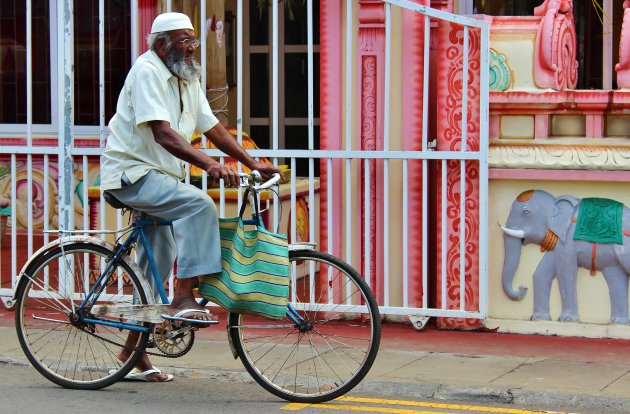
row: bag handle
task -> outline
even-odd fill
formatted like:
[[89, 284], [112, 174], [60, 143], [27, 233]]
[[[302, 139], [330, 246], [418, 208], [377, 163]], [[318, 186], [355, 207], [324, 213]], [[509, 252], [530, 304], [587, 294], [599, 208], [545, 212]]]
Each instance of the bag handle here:
[[[245, 191], [244, 196], [244, 200], [241, 206], [239, 214], [239, 217], [242, 221], [245, 210], [245, 209], [248, 203], [248, 198], [250, 190], [248, 187]], [[258, 205], [257, 201], [256, 192], [253, 192], [252, 194], [255, 214], [255, 220], [259, 222], [259, 216], [260, 214], [258, 209]]]

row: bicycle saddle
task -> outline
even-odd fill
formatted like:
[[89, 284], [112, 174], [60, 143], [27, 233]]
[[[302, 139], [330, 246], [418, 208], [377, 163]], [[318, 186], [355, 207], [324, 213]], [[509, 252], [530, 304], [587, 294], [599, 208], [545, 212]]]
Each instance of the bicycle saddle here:
[[129, 206], [125, 204], [120, 201], [112, 194], [108, 191], [104, 191], [103, 196], [104, 200], [111, 206], [116, 209], [124, 209], [133, 210]]

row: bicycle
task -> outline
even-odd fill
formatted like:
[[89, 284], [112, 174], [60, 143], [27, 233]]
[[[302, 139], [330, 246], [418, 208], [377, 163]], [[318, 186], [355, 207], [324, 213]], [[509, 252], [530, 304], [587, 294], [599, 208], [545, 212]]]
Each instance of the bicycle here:
[[[120, 380], [131, 371], [143, 351], [156, 355], [176, 358], [186, 354], [193, 346], [196, 327], [162, 318], [168, 299], [156, 271], [152, 272], [162, 304], [152, 304], [153, 290], [130, 255], [138, 243], [143, 243], [152, 270], [157, 268], [143, 229], [153, 225], [170, 225], [171, 221], [134, 215], [130, 224], [119, 231], [116, 244], [85, 234], [60, 237], [38, 250], [22, 269], [15, 293], [16, 307], [15, 322], [20, 344], [29, 361], [44, 377], [63, 387], [90, 390], [106, 387]], [[239, 358], [256, 382], [276, 396], [294, 402], [316, 403], [333, 399], [348, 392], [363, 379], [373, 364], [379, 348], [381, 328], [378, 306], [370, 289], [357, 271], [341, 260], [329, 254], [317, 251], [313, 243], [296, 243], [289, 246], [291, 273], [287, 318], [278, 321], [242, 314], [230, 313], [227, 322], [228, 339], [234, 358]], [[259, 192], [270, 188], [279, 181], [279, 174], [263, 184], [255, 171], [252, 175], [241, 174], [241, 187], [249, 189], [252, 212]], [[118, 357], [130, 332], [135, 332], [138, 338], [126, 361]], [[246, 224], [264, 223], [258, 212]]]

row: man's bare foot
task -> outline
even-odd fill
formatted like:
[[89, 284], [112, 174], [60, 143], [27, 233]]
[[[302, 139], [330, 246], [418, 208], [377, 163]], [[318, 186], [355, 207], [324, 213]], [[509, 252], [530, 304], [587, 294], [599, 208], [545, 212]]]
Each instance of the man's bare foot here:
[[214, 314], [205, 312], [205, 308], [199, 305], [196, 300], [192, 299], [179, 299], [175, 297], [172, 302], [170, 308], [170, 315], [172, 316], [184, 310], [199, 310], [199, 312], [188, 312], [179, 316], [181, 316], [187, 319], [191, 319], [203, 321], [218, 321], [218, 317]]
[[177, 285], [175, 289], [173, 301], [172, 300], [170, 314], [174, 315], [184, 310], [193, 309], [197, 309], [201, 312], [189, 312], [180, 316], [190, 319], [205, 321], [218, 321], [218, 317], [211, 313], [205, 313], [203, 307], [198, 304], [194, 296], [193, 289], [197, 283], [197, 277], [191, 278], [177, 279]]

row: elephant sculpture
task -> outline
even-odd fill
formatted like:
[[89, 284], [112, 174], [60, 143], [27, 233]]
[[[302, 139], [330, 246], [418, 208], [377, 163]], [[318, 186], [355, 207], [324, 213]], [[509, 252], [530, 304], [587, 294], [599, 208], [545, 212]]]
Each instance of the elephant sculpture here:
[[513, 203], [505, 226], [501, 226], [504, 233], [505, 256], [502, 275], [503, 292], [513, 300], [522, 300], [529, 288], [521, 284], [517, 290], [513, 288], [514, 275], [519, 265], [522, 245], [532, 243], [538, 244], [545, 253], [533, 275], [534, 305], [532, 320], [550, 320], [550, 292], [553, 280], [557, 278], [561, 299], [561, 321], [578, 321], [577, 278], [578, 267], [589, 269], [594, 276], [596, 270], [602, 273], [608, 286], [611, 306], [611, 323], [624, 324], [630, 323], [628, 312], [628, 278], [630, 271], [630, 237], [626, 235], [624, 229], [630, 229], [630, 209], [613, 200], [594, 198], [579, 199], [565, 195], [556, 197], [542, 190], [529, 190], [520, 194]]

